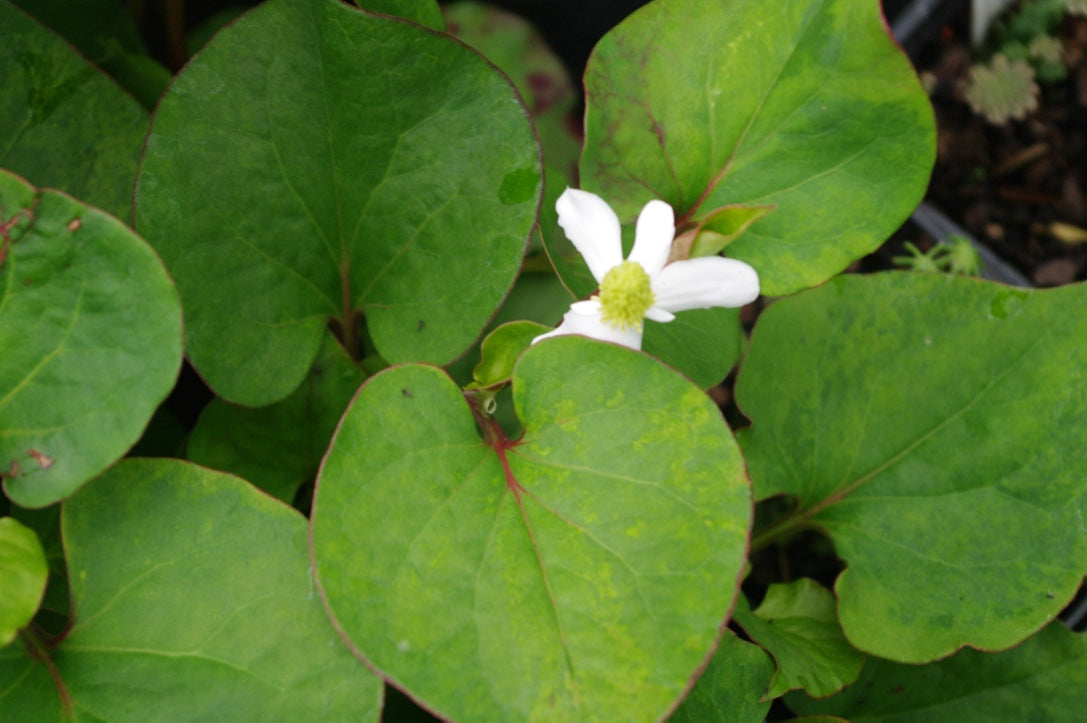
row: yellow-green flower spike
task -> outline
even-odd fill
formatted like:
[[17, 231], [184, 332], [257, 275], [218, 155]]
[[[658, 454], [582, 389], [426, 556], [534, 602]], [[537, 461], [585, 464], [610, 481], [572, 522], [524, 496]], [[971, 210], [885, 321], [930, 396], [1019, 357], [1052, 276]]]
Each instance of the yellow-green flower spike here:
[[602, 281], [599, 296], [602, 320], [620, 329], [636, 328], [641, 329], [644, 315], [654, 302], [654, 297], [649, 276], [640, 264], [634, 261], [625, 261], [607, 271]]

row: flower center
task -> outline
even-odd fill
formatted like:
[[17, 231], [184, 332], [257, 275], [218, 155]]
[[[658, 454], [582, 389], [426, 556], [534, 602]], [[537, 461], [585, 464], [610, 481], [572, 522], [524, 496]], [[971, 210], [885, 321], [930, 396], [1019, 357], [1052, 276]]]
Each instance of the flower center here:
[[599, 296], [602, 311], [601, 318], [606, 322], [619, 329], [634, 328], [641, 329], [644, 316], [655, 300], [649, 276], [640, 264], [634, 261], [625, 261], [607, 271], [602, 281]]

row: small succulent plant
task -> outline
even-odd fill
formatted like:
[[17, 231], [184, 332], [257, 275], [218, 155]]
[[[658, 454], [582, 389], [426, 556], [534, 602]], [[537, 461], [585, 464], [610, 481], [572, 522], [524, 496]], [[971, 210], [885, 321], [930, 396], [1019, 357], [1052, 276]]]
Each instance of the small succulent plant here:
[[1002, 53], [997, 53], [989, 65], [977, 64], [972, 66], [965, 94], [965, 98], [974, 111], [982, 115], [990, 122], [999, 125], [1013, 119], [1021, 119], [1037, 108], [1039, 91], [1033, 67], [1023, 59], [1010, 59]]
[[953, 234], [944, 241], [933, 246], [927, 251], [922, 251], [910, 241], [904, 242], [904, 247], [909, 255], [892, 257], [893, 262], [902, 267], [915, 271], [933, 273], [946, 273], [965, 276], [979, 276], [982, 264], [978, 253], [969, 240], [959, 235]]
[[966, 100], [976, 112], [995, 125], [1021, 119], [1038, 106], [1039, 84], [1057, 83], [1067, 77], [1063, 47], [1056, 34], [1066, 15], [1087, 15], [1087, 0], [1024, 0], [1015, 11], [989, 28], [985, 52], [991, 55], [988, 64], [976, 63], [972, 66], [965, 92]]

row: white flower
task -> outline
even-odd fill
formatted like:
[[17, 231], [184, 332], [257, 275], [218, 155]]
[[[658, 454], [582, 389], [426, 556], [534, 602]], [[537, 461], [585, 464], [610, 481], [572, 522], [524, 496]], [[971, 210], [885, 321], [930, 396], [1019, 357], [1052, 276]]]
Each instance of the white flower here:
[[676, 261], [666, 266], [675, 232], [673, 209], [663, 201], [653, 200], [646, 204], [637, 220], [634, 246], [627, 260], [623, 260], [620, 222], [613, 210], [603, 199], [589, 192], [567, 188], [556, 202], [559, 222], [569, 239], [583, 256], [600, 287], [599, 293], [586, 300], [573, 303], [558, 329], [535, 338], [532, 343], [557, 335], [577, 334], [620, 344], [635, 349], [641, 348], [643, 318], [666, 323], [675, 319], [674, 312], [698, 308], [743, 306], [759, 296], [759, 277], [752, 267], [741, 261], [715, 256]]

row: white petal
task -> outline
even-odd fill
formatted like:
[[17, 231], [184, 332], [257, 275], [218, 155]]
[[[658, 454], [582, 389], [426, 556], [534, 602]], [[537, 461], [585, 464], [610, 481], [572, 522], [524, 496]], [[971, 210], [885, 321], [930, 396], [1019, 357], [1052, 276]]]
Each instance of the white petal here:
[[570, 305], [570, 310], [582, 315], [599, 315], [601, 310], [601, 305], [598, 299], [594, 297], [587, 300], [574, 302]]
[[738, 260], [712, 256], [673, 262], [664, 268], [659, 275], [653, 278], [654, 306], [673, 312], [697, 308], [724, 307], [740, 307], [756, 299], [759, 294], [759, 282], [757, 273], [750, 265]]
[[675, 233], [673, 209], [665, 202], [658, 200], [651, 200], [642, 210], [637, 221], [635, 241], [629, 260], [638, 262], [651, 278], [657, 275], [667, 262]]
[[656, 306], [653, 306], [648, 309], [645, 314], [646, 318], [659, 322], [670, 322], [675, 319], [675, 315], [667, 311]]
[[600, 283], [608, 270], [622, 262], [622, 246], [620, 222], [613, 210], [604, 200], [594, 194], [576, 189], [567, 188], [556, 202], [559, 223], [566, 235], [585, 259], [594, 278]]
[[642, 332], [637, 329], [629, 329], [621, 330], [603, 321], [599, 314], [591, 315], [582, 314], [571, 309], [564, 316], [563, 321], [558, 328], [535, 338], [532, 345], [544, 339], [562, 335], [575, 334], [622, 345], [639, 351], [641, 347]]

